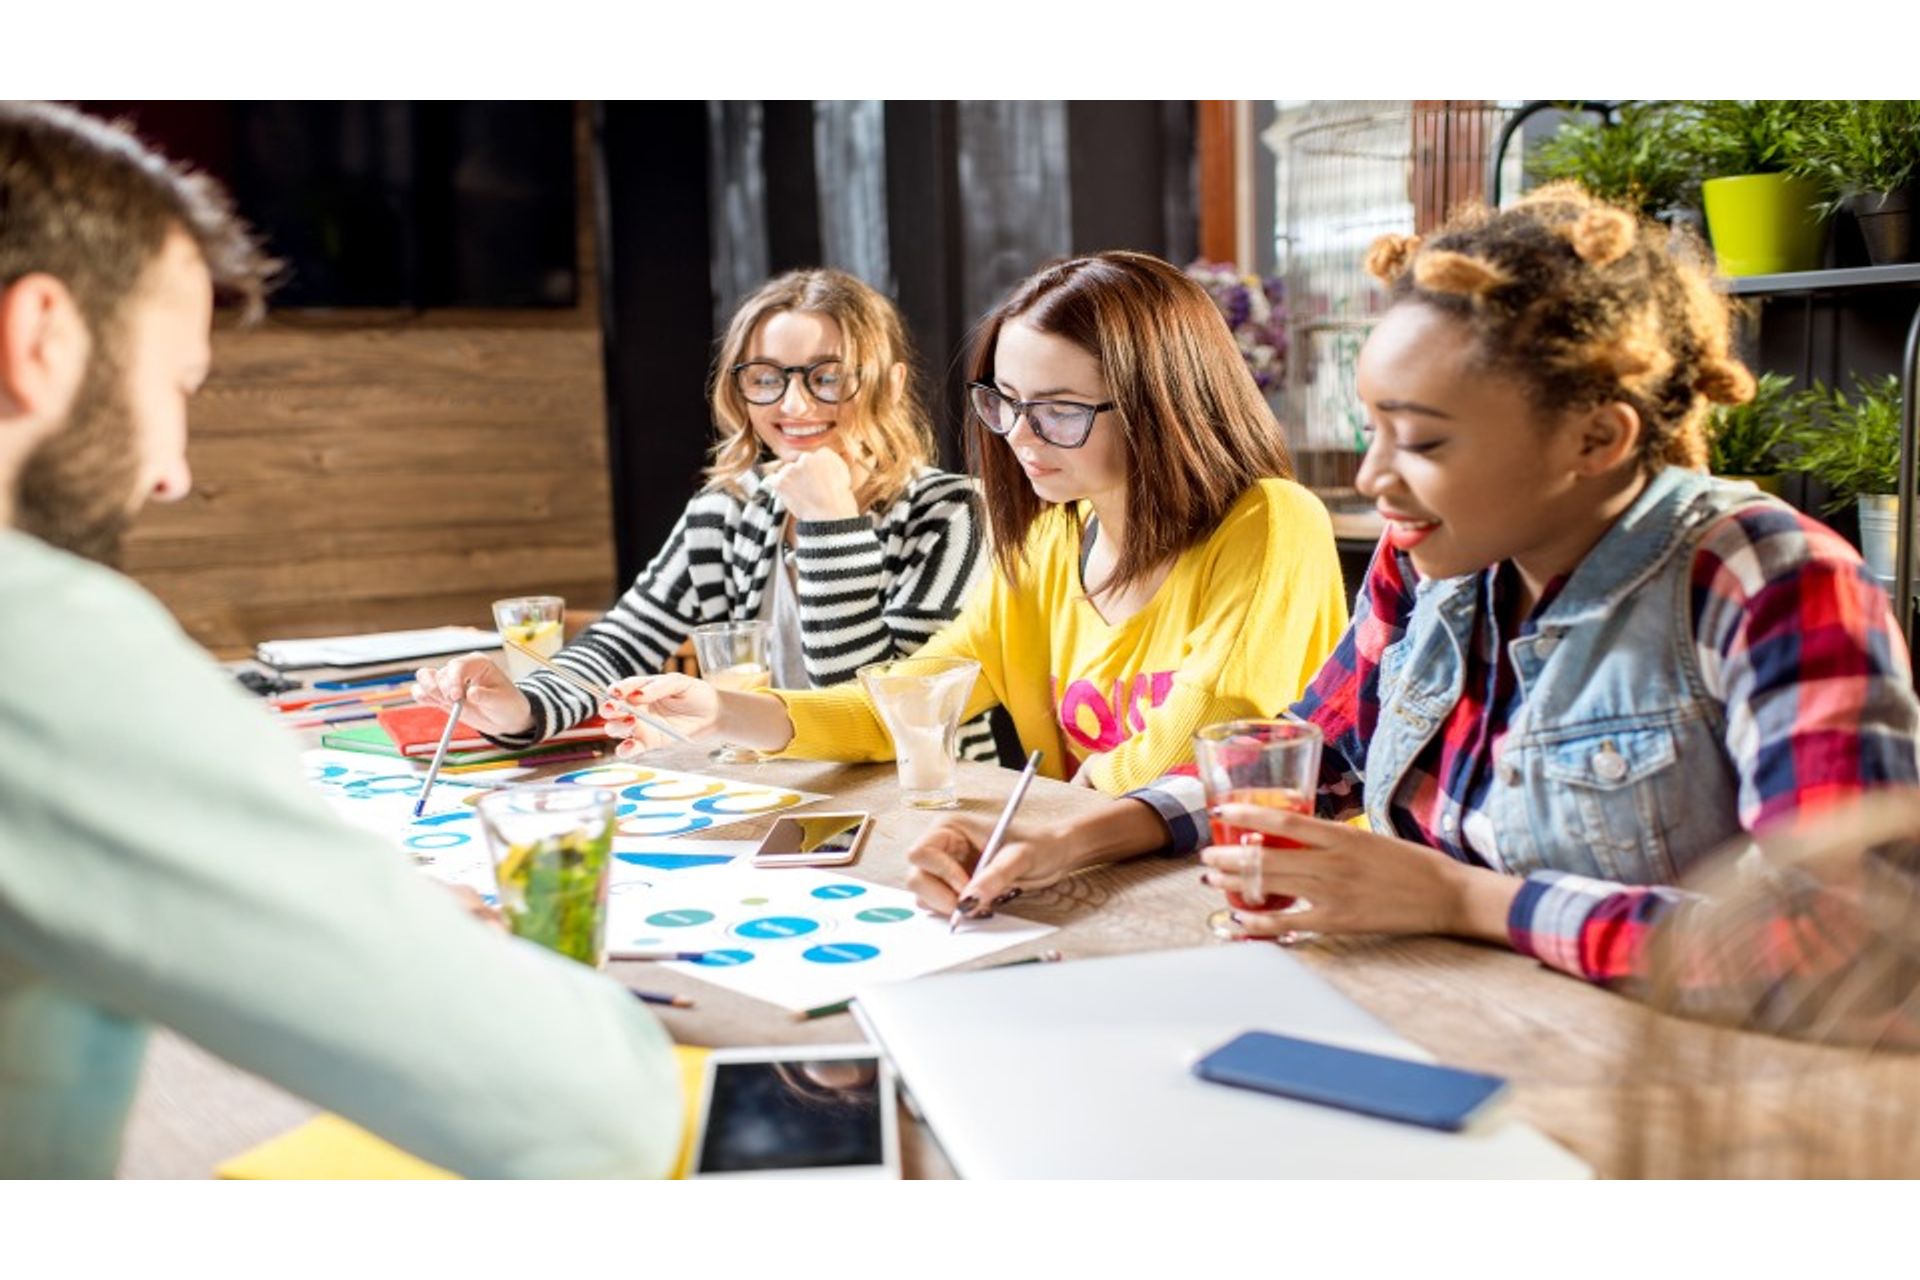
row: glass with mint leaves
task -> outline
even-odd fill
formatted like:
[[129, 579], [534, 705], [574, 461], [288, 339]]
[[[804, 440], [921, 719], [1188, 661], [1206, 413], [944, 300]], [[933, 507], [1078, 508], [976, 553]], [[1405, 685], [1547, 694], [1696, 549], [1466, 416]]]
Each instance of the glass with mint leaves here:
[[616, 799], [611, 791], [567, 785], [509, 787], [483, 796], [476, 806], [492, 852], [500, 909], [513, 933], [597, 969], [603, 964], [608, 879], [615, 822]]

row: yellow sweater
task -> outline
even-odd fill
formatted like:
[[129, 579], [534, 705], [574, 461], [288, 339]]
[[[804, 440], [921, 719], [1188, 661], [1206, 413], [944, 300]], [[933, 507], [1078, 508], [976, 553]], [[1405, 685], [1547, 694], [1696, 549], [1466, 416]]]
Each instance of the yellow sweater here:
[[[982, 671], [964, 714], [971, 717], [998, 703], [1008, 709], [1024, 749], [1045, 751], [1042, 773], [1064, 779], [1090, 759], [1089, 778], [1101, 791], [1119, 795], [1191, 760], [1191, 734], [1204, 724], [1237, 717], [1275, 714], [1294, 700], [1332, 652], [1347, 623], [1346, 599], [1327, 512], [1316, 497], [1292, 481], [1269, 478], [1242, 494], [1207, 541], [1182, 554], [1145, 608], [1118, 626], [1107, 624], [1086, 598], [1079, 576], [1079, 550], [1064, 512], [1048, 512], [1030, 534], [1027, 564], [1016, 585], [997, 572], [977, 589], [960, 615], [919, 650], [919, 656], [957, 656], [978, 660]], [[893, 758], [892, 742], [861, 686], [854, 683], [821, 690], [779, 692], [796, 729], [784, 755], [803, 758], [882, 762]]]

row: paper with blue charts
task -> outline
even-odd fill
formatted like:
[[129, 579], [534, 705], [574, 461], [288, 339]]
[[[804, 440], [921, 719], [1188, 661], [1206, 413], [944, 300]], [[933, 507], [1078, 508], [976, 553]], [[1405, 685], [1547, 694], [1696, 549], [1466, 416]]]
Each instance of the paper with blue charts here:
[[800, 1011], [847, 998], [864, 986], [915, 978], [1046, 936], [1054, 928], [1000, 913], [950, 934], [946, 917], [920, 910], [909, 892], [807, 868], [756, 868], [743, 861], [729, 865], [635, 875], [627, 868], [611, 887], [607, 939], [610, 950], [695, 950], [707, 952], [703, 961], [671, 964], [675, 970], [771, 1003]]
[[[425, 873], [445, 882], [466, 885], [492, 901], [494, 884], [489, 856], [473, 802], [489, 790], [528, 775], [527, 768], [509, 768], [462, 776], [440, 775], [424, 811], [417, 819], [411, 810], [425, 780], [425, 765], [324, 748], [303, 753], [309, 780], [346, 821], [396, 841]], [[558, 784], [602, 787], [616, 794], [615, 882], [635, 867], [648, 872], [716, 865], [753, 850], [752, 842], [677, 842], [676, 838], [823, 800], [825, 795], [620, 763], [575, 770], [551, 780]]]

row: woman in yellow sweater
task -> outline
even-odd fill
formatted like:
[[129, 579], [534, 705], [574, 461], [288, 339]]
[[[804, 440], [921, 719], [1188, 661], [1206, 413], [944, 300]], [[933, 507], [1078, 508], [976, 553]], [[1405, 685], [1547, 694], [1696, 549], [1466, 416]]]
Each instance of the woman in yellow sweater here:
[[[1191, 734], [1201, 725], [1288, 704], [1331, 652], [1346, 623], [1345, 598], [1328, 517], [1318, 500], [1293, 481], [1285, 443], [1215, 306], [1201, 287], [1172, 265], [1143, 253], [1107, 252], [1053, 264], [1022, 283], [984, 322], [972, 358], [968, 436], [982, 480], [997, 570], [955, 619], [919, 650], [919, 657], [960, 656], [981, 663], [967, 717], [998, 703], [1009, 712], [1024, 750], [1044, 750], [1044, 772], [1119, 794], [1189, 760]], [[605, 709], [627, 755], [661, 741], [622, 712], [639, 707], [685, 733], [805, 758], [876, 761], [893, 759], [893, 744], [858, 683], [811, 691], [726, 693], [680, 675], [623, 680]]]

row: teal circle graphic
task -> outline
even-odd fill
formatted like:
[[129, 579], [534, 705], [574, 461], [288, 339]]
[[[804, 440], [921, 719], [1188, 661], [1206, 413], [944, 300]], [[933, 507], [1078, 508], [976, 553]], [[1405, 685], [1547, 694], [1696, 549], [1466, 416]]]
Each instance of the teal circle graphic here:
[[861, 943], [830, 943], [812, 947], [803, 952], [803, 958], [816, 963], [829, 964], [856, 963], [872, 959], [880, 954], [879, 949], [870, 945]]
[[726, 949], [726, 950], [707, 950], [701, 959], [692, 963], [713, 967], [725, 967], [742, 965], [751, 962], [755, 957], [751, 951]]
[[820, 927], [817, 921], [800, 917], [766, 917], [745, 922], [736, 927], [734, 931], [738, 936], [759, 939], [781, 939], [801, 936], [815, 931]]
[[646, 918], [646, 923], [658, 927], [669, 928], [690, 927], [710, 922], [715, 918], [712, 912], [696, 909], [675, 909], [657, 913]]
[[846, 899], [864, 895], [867, 890], [862, 886], [851, 884], [830, 884], [813, 889], [811, 896], [825, 900]]
[[915, 914], [912, 909], [901, 907], [879, 907], [858, 912], [855, 918], [861, 921], [871, 923], [893, 923], [910, 919]]

